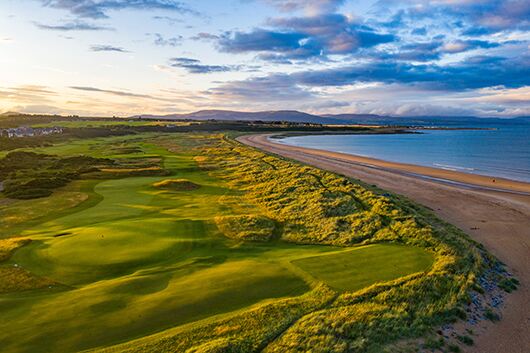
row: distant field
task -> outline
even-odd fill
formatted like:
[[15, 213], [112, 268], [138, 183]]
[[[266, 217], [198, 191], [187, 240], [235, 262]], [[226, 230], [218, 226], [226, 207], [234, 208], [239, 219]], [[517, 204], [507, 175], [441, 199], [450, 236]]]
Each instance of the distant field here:
[[[3, 352], [73, 352], [131, 341], [110, 351], [184, 351], [196, 346], [197, 351], [255, 351], [314, 311], [335, 307], [354, 308], [347, 296], [376, 284], [392, 281], [400, 290], [415, 291], [414, 287], [435, 279], [447, 263], [457, 267], [458, 252], [447, 242], [413, 220], [424, 216], [336, 176], [255, 153], [217, 135], [144, 135], [79, 140], [31, 151], [61, 156], [83, 155], [127, 161], [159, 160], [167, 175], [78, 180], [57, 190], [50, 197], [31, 200], [0, 200], [0, 216], [9, 220], [0, 229], [3, 238], [16, 235], [31, 239], [31, 243], [20, 247], [0, 266], [14, 276], [13, 268], [22, 269], [41, 281], [32, 289], [16, 286], [0, 296], [0, 340]], [[195, 187], [183, 190], [160, 187], [168, 184], [167, 180], [184, 180]], [[444, 300], [437, 310], [449, 315], [452, 309]], [[438, 288], [449, 291], [463, 282], [453, 281]], [[451, 260], [437, 253], [439, 249], [452, 254]], [[381, 344], [374, 337], [366, 338], [375, 345]], [[412, 279], [399, 282], [401, 278], [413, 274]], [[448, 303], [458, 303], [458, 298], [447, 299]], [[382, 314], [386, 304], [378, 303]]]
[[167, 125], [180, 126], [189, 125], [189, 122], [181, 122], [177, 121], [173, 122], [161, 122], [145, 120], [131, 120], [123, 118], [119, 119], [80, 120], [66, 121], [62, 120], [58, 121], [53, 121], [46, 123], [36, 124], [32, 124], [32, 127], [37, 128], [51, 127], [58, 126], [68, 128], [81, 128], [90, 127], [113, 126], [148, 126]]

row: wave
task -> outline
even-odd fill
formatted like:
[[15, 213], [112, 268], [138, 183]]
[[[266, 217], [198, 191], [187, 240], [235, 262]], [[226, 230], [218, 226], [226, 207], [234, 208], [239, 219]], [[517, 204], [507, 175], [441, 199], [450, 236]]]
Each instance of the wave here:
[[433, 163], [434, 166], [441, 169], [453, 171], [463, 171], [461, 170], [470, 171], [475, 171], [475, 168], [467, 167], [456, 166], [443, 164], [437, 163]]

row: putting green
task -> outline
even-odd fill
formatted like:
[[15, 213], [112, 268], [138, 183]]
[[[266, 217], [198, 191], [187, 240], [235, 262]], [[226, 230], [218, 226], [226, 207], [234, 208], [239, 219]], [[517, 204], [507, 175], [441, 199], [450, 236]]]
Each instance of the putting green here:
[[[0, 340], [3, 352], [70, 352], [118, 343], [198, 320], [244, 308], [264, 300], [302, 295], [320, 280], [339, 290], [355, 290], [371, 284], [427, 269], [433, 259], [423, 250], [404, 246], [376, 245], [357, 249], [289, 244], [284, 242], [258, 243], [244, 243], [224, 238], [214, 225], [213, 218], [220, 215], [237, 215], [241, 209], [259, 214], [260, 210], [254, 206], [246, 204], [239, 191], [230, 188], [197, 167], [192, 154], [172, 154], [161, 148], [142, 144], [145, 153], [164, 158], [165, 167], [173, 172], [171, 178], [183, 178], [201, 186], [195, 190], [174, 191], [158, 189], [152, 186], [166, 177], [133, 177], [99, 182], [93, 189], [101, 201], [85, 207], [81, 206], [36, 226], [31, 225], [22, 234], [33, 239], [31, 244], [18, 250], [9, 262], [62, 285], [46, 289], [0, 295]], [[76, 147], [89, 150], [90, 145], [85, 142]], [[73, 146], [64, 152], [72, 154]]]
[[422, 271], [432, 265], [433, 257], [420, 248], [390, 244], [379, 244], [356, 248], [336, 254], [329, 254], [305, 258], [293, 261], [293, 264], [337, 290], [344, 291], [354, 291], [373, 284], [377, 282], [388, 281], [416, 272]]

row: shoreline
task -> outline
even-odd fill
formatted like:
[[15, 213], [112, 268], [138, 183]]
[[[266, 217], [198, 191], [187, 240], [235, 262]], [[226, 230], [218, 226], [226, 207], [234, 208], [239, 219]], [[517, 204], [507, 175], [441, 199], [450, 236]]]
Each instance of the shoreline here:
[[290, 159], [343, 175], [354, 178], [406, 197], [429, 208], [442, 219], [460, 228], [476, 241], [484, 245], [486, 249], [507, 265], [508, 270], [520, 280], [519, 290], [507, 295], [502, 310], [502, 321], [495, 323], [483, 321], [473, 329], [475, 344], [470, 347], [463, 347], [465, 352], [480, 353], [526, 353], [530, 343], [530, 252], [530, 184], [496, 177], [494, 184], [490, 177], [406, 164], [397, 163], [340, 153], [293, 146], [273, 142], [267, 138], [273, 134], [239, 136], [236, 140], [244, 144]]
[[530, 182], [526, 182], [517, 180], [500, 177], [469, 173], [440, 168], [424, 166], [415, 164], [396, 162], [381, 159], [373, 157], [368, 157], [346, 153], [306, 147], [296, 146], [273, 141], [268, 138], [276, 139], [276, 135], [272, 134], [262, 135], [266, 136], [269, 142], [277, 145], [286, 146], [292, 149], [298, 149], [301, 151], [311, 150], [314, 155], [330, 156], [350, 162], [355, 162], [371, 168], [381, 168], [386, 170], [404, 173], [408, 175], [420, 178], [429, 178], [433, 180], [445, 183], [464, 186], [475, 189], [479, 188], [492, 191], [503, 192], [510, 192], [530, 196]]

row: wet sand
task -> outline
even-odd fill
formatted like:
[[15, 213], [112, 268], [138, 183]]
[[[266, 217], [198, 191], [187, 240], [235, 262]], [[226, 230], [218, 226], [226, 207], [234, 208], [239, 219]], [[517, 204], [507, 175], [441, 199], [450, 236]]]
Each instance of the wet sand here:
[[502, 321], [495, 323], [482, 321], [474, 331], [479, 333], [474, 339], [475, 345], [465, 349], [466, 352], [479, 353], [530, 353], [530, 183], [520, 182], [413, 165], [390, 162], [345, 154], [285, 145], [268, 140], [269, 134], [243, 136], [236, 139], [240, 142], [259, 149], [350, 177], [356, 178], [379, 187], [405, 196], [432, 209], [441, 218], [459, 227], [480, 243], [507, 265], [509, 270], [520, 280], [521, 284], [518, 290], [507, 296], [502, 313]]

